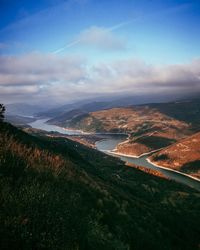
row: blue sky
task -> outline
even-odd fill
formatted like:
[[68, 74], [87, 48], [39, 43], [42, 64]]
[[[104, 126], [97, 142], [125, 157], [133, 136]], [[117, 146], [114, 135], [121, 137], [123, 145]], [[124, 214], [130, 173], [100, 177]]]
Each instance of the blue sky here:
[[[78, 98], [83, 93], [90, 95], [107, 94], [120, 91], [138, 93], [152, 88], [153, 81], [166, 82], [169, 78], [171, 83], [176, 74], [181, 75], [178, 79], [174, 79], [175, 83], [180, 82], [187, 70], [185, 80], [192, 79], [198, 88], [199, 73], [197, 69], [198, 59], [200, 55], [200, 31], [199, 27], [200, 19], [200, 2], [196, 0], [191, 1], [171, 0], [162, 1], [158, 0], [97, 0], [54, 0], [22, 1], [1, 0], [0, 13], [1, 17], [0, 28], [0, 58], [2, 67], [0, 77], [0, 91], [6, 95], [7, 100], [14, 99], [28, 98], [32, 94], [36, 98], [40, 99], [49, 97], [62, 102], [69, 98], [67, 94], [62, 96], [63, 90], [67, 88], [70, 92], [71, 98]], [[74, 78], [66, 79], [64, 69], [61, 65], [54, 74], [48, 78], [47, 73], [49, 60], [59, 65], [64, 64], [68, 65], [71, 59], [72, 63], [69, 68], [74, 67], [73, 72], [78, 72]], [[104, 76], [112, 83], [120, 78], [120, 82], [109, 86], [109, 81], [103, 84], [104, 88], [97, 89], [99, 82], [105, 81]], [[176, 92], [189, 91], [183, 83], [180, 90], [176, 87]], [[173, 76], [169, 75], [171, 67], [178, 70]], [[35, 61], [29, 66], [32, 70], [26, 68], [28, 59]], [[43, 64], [40, 70], [36, 66], [43, 57]], [[152, 76], [151, 83], [147, 83], [145, 75]], [[196, 71], [190, 72], [194, 63]], [[130, 62], [136, 68], [131, 71]], [[23, 76], [32, 80], [26, 82]], [[163, 84], [160, 91], [166, 91]], [[117, 69], [118, 65], [122, 65], [122, 70]], [[87, 91], [92, 86], [94, 91]], [[9, 65], [13, 65], [13, 72]], [[156, 78], [162, 73], [162, 77]], [[15, 82], [12, 78], [18, 78]], [[168, 90], [170, 93], [170, 84]]]

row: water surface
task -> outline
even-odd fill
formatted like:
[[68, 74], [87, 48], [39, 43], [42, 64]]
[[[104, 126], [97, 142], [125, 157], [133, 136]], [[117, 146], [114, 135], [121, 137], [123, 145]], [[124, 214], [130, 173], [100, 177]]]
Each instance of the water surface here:
[[[145, 167], [149, 169], [157, 170], [158, 171], [168, 178], [189, 186], [195, 188], [195, 189], [200, 191], [200, 182], [197, 181], [180, 173], [178, 173], [168, 170], [163, 169], [156, 166], [155, 166], [147, 161], [148, 155], [139, 158], [135, 158], [126, 156], [119, 156], [121, 160], [125, 162], [132, 163], [136, 165]], [[127, 136], [128, 135], [118, 134], [102, 134], [104, 138], [103, 140], [96, 142], [96, 148], [99, 150], [111, 154], [107, 151], [110, 151], [114, 149], [118, 144], [126, 140]], [[54, 132], [58, 132], [63, 134], [74, 135], [79, 135], [83, 133], [81, 131], [66, 129], [62, 128], [58, 126], [48, 124], [45, 122], [49, 119], [41, 119], [35, 121], [31, 123], [29, 123], [30, 126], [37, 129], [41, 129], [49, 132], [53, 131]]]
[[[162, 174], [166, 177], [177, 182], [187, 185], [199, 191], [200, 191], [200, 182], [182, 174], [173, 171], [160, 168], [148, 162], [147, 159], [149, 156], [150, 155], [146, 155], [139, 158], [130, 157], [126, 156], [118, 156], [122, 161], [130, 163], [150, 169], [156, 170]], [[121, 138], [116, 138], [113, 136], [114, 137], [107, 138], [96, 143], [96, 148], [99, 150], [107, 153], [110, 154], [108, 151], [114, 150], [118, 143], [122, 142], [124, 140]]]
[[50, 132], [58, 132], [63, 134], [74, 135], [78, 135], [83, 133], [81, 131], [66, 129], [63, 128], [55, 125], [47, 124], [46, 121], [50, 120], [48, 119], [40, 119], [38, 120], [37, 120], [31, 123], [29, 123], [30, 126], [34, 128], [44, 130]]

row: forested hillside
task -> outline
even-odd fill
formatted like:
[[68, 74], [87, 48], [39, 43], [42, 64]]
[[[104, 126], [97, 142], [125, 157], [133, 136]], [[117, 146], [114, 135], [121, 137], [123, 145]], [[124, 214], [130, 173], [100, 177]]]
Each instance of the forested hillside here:
[[119, 160], [105, 155], [95, 150], [87, 148], [77, 143], [64, 139], [48, 139], [44, 137], [31, 136], [14, 127], [9, 124], [0, 122], [0, 129], [0, 249], [64, 249], [68, 250], [87, 249], [114, 249], [167, 249], [189, 249], [199, 249], [200, 221], [200, 194], [196, 191], [182, 185], [144, 173], [138, 170], [124, 166]]

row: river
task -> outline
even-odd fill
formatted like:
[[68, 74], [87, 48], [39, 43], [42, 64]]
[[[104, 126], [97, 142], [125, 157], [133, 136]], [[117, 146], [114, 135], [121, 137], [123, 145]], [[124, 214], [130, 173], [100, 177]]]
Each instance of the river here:
[[[164, 169], [154, 165], [147, 161], [148, 155], [146, 155], [139, 158], [130, 157], [126, 156], [118, 156], [119, 158], [125, 162], [131, 163], [151, 169], [156, 170], [163, 174], [166, 177], [177, 182], [184, 184], [193, 188], [199, 191], [200, 191], [200, 181], [195, 180], [190, 177], [180, 173], [175, 172], [171, 170]], [[123, 135], [115, 134], [117, 135], [111, 134], [113, 135], [105, 135], [106, 139], [101, 140], [96, 142], [96, 148], [100, 151], [102, 151], [108, 154], [112, 154], [109, 152], [112, 151], [119, 143], [124, 141], [127, 138]], [[63, 134], [74, 135], [79, 135], [83, 133], [81, 131], [64, 129], [63, 128], [45, 123], [48, 119], [41, 119], [34, 122], [28, 124], [31, 126], [31, 127], [48, 131], [58, 132]]]
[[53, 131], [51, 132], [58, 132], [63, 134], [72, 135], [77, 135], [82, 134], [82, 132], [77, 130], [64, 129], [64, 128], [54, 125], [48, 124], [45, 122], [49, 120], [50, 119], [40, 119], [38, 120], [37, 120], [33, 122], [29, 123], [30, 126], [34, 128], [44, 130], [49, 132]]
[[[200, 191], [200, 181], [195, 180], [188, 176], [183, 175], [185, 174], [175, 172], [171, 170], [164, 169], [154, 165], [147, 161], [148, 156], [150, 155], [147, 155], [137, 158], [125, 156], [121, 156], [119, 155], [118, 157], [123, 161], [125, 162], [132, 163], [136, 165], [145, 167], [146, 168], [156, 170], [163, 174], [166, 177], [177, 182], [187, 185], [199, 191]], [[96, 148], [99, 150], [112, 155], [111, 151], [116, 147], [118, 143], [123, 142], [118, 139], [114, 138], [113, 139], [109, 138], [110, 139], [106, 139], [96, 142]], [[113, 156], [117, 156], [116, 154], [113, 154]]]

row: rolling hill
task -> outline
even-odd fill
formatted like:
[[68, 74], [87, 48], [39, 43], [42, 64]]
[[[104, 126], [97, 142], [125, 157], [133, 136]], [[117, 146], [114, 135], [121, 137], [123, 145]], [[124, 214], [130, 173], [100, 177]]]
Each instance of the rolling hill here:
[[125, 133], [129, 135], [128, 140], [124, 143], [120, 144], [116, 149], [116, 152], [123, 154], [135, 155], [136, 156], [168, 146], [179, 140], [187, 137], [200, 130], [199, 124], [200, 124], [200, 99], [192, 99], [177, 102], [161, 103], [154, 103], [146, 105], [142, 105], [117, 108], [112, 108], [91, 112], [80, 110], [79, 111], [75, 110], [68, 112], [59, 117], [55, 117], [47, 122], [63, 127], [68, 127], [94, 133], [99, 132]]
[[[167, 146], [174, 142], [191, 134], [190, 128], [189, 124], [166, 115], [157, 110], [146, 105], [147, 106], [139, 106], [124, 108], [115, 108], [97, 111], [88, 113], [72, 111], [61, 117], [59, 117], [49, 120], [48, 122], [59, 126], [80, 129], [84, 131], [96, 133], [99, 132], [125, 133], [129, 135], [129, 139], [125, 143], [121, 144], [117, 147], [117, 152], [125, 154], [139, 155], [162, 147]], [[76, 115], [71, 116], [73, 112]]]
[[182, 140], [181, 140], [174, 144], [162, 150], [157, 153], [152, 155], [150, 159], [155, 163], [161, 166], [169, 168], [180, 171], [198, 178], [200, 178], [200, 132], [199, 132]]
[[161, 103], [149, 104], [149, 107], [157, 109], [160, 112], [166, 115], [181, 121], [183, 121], [191, 125], [193, 130], [198, 131], [200, 130], [200, 98], [195, 98], [193, 99], [189, 99], [180, 101], [165, 103]]

